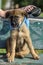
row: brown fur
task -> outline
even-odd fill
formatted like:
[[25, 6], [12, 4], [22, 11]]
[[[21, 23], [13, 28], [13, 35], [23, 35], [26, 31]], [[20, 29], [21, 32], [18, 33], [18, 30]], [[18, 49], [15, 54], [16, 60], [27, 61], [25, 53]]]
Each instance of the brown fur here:
[[[19, 31], [16, 29], [16, 30], [13, 30], [11, 31], [11, 36], [10, 39], [7, 40], [7, 57], [8, 57], [8, 61], [9, 61], [11, 62], [14, 61], [14, 58], [16, 54], [16, 56], [20, 56], [23, 57], [26, 55], [30, 52], [31, 53], [34, 59], [39, 59], [39, 56], [35, 53], [34, 48], [32, 44], [31, 37], [30, 37], [30, 31], [27, 28], [24, 22], [24, 24], [20, 27]], [[18, 24], [21, 23], [23, 21], [24, 17], [26, 14], [23, 10], [21, 10], [20, 9], [18, 10], [18, 9], [15, 9], [16, 10], [10, 11], [10, 14], [14, 16], [19, 16], [17, 23], [18, 22]], [[20, 48], [20, 43], [22, 40], [24, 41], [25, 40], [25, 42], [23, 42], [24, 43], [24, 46], [22, 47], [22, 49]], [[12, 20], [14, 20], [15, 21], [15, 18], [12, 17]], [[16, 52], [16, 48], [17, 50], [19, 49], [19, 51], [18, 52]], [[8, 18], [10, 18], [7, 16]], [[13, 22], [13, 21], [10, 21]], [[11, 18], [10, 19], [11, 19]], [[15, 26], [14, 26], [15, 27]]]

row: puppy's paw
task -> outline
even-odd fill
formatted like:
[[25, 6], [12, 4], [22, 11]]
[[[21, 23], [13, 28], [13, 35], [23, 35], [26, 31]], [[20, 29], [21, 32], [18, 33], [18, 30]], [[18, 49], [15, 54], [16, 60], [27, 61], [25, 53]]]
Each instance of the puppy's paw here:
[[19, 54], [20, 58], [24, 58], [24, 55], [20, 55]]
[[35, 60], [39, 60], [40, 57], [38, 55], [34, 55], [33, 57]]
[[14, 57], [12, 56], [11, 55], [8, 59], [8, 63], [9, 61], [10, 63], [14, 61]]
[[18, 54], [17, 52], [15, 56], [20, 58], [24, 58], [24, 55], [23, 55], [18, 52]]

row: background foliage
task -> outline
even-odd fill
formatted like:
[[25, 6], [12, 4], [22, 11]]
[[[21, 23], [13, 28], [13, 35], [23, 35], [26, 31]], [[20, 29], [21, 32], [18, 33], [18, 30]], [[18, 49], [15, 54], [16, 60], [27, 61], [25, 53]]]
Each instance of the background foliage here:
[[[19, 4], [20, 8], [21, 7], [28, 5], [35, 5], [41, 8], [43, 12], [43, 0], [11, 0], [14, 1], [14, 5], [17, 4]], [[2, 0], [2, 4], [4, 5], [7, 0]], [[3, 7], [3, 6], [2, 5], [2, 7]]]
[[43, 12], [43, 0], [13, 0], [15, 5], [16, 4], [18, 3], [20, 6], [20, 7], [28, 5], [34, 5], [40, 7], [42, 10]]

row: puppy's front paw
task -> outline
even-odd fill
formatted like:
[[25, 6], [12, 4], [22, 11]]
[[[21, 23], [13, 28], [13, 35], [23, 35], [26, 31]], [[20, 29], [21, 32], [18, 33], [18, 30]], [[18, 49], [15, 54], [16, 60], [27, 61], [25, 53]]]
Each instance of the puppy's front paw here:
[[40, 57], [36, 54], [37, 55], [35, 55], [32, 57], [36, 60], [39, 60]]
[[10, 63], [14, 61], [14, 57], [12, 56], [11, 55], [8, 59], [8, 63], [9, 61]]

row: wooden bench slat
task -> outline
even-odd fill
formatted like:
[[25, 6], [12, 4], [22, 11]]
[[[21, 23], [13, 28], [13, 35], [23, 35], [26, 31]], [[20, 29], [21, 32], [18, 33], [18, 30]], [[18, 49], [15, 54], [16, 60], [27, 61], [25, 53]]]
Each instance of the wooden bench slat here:
[[30, 30], [31, 36], [33, 43], [33, 44], [36, 49], [43, 49], [43, 22], [41, 21], [34, 21], [30, 22]]

